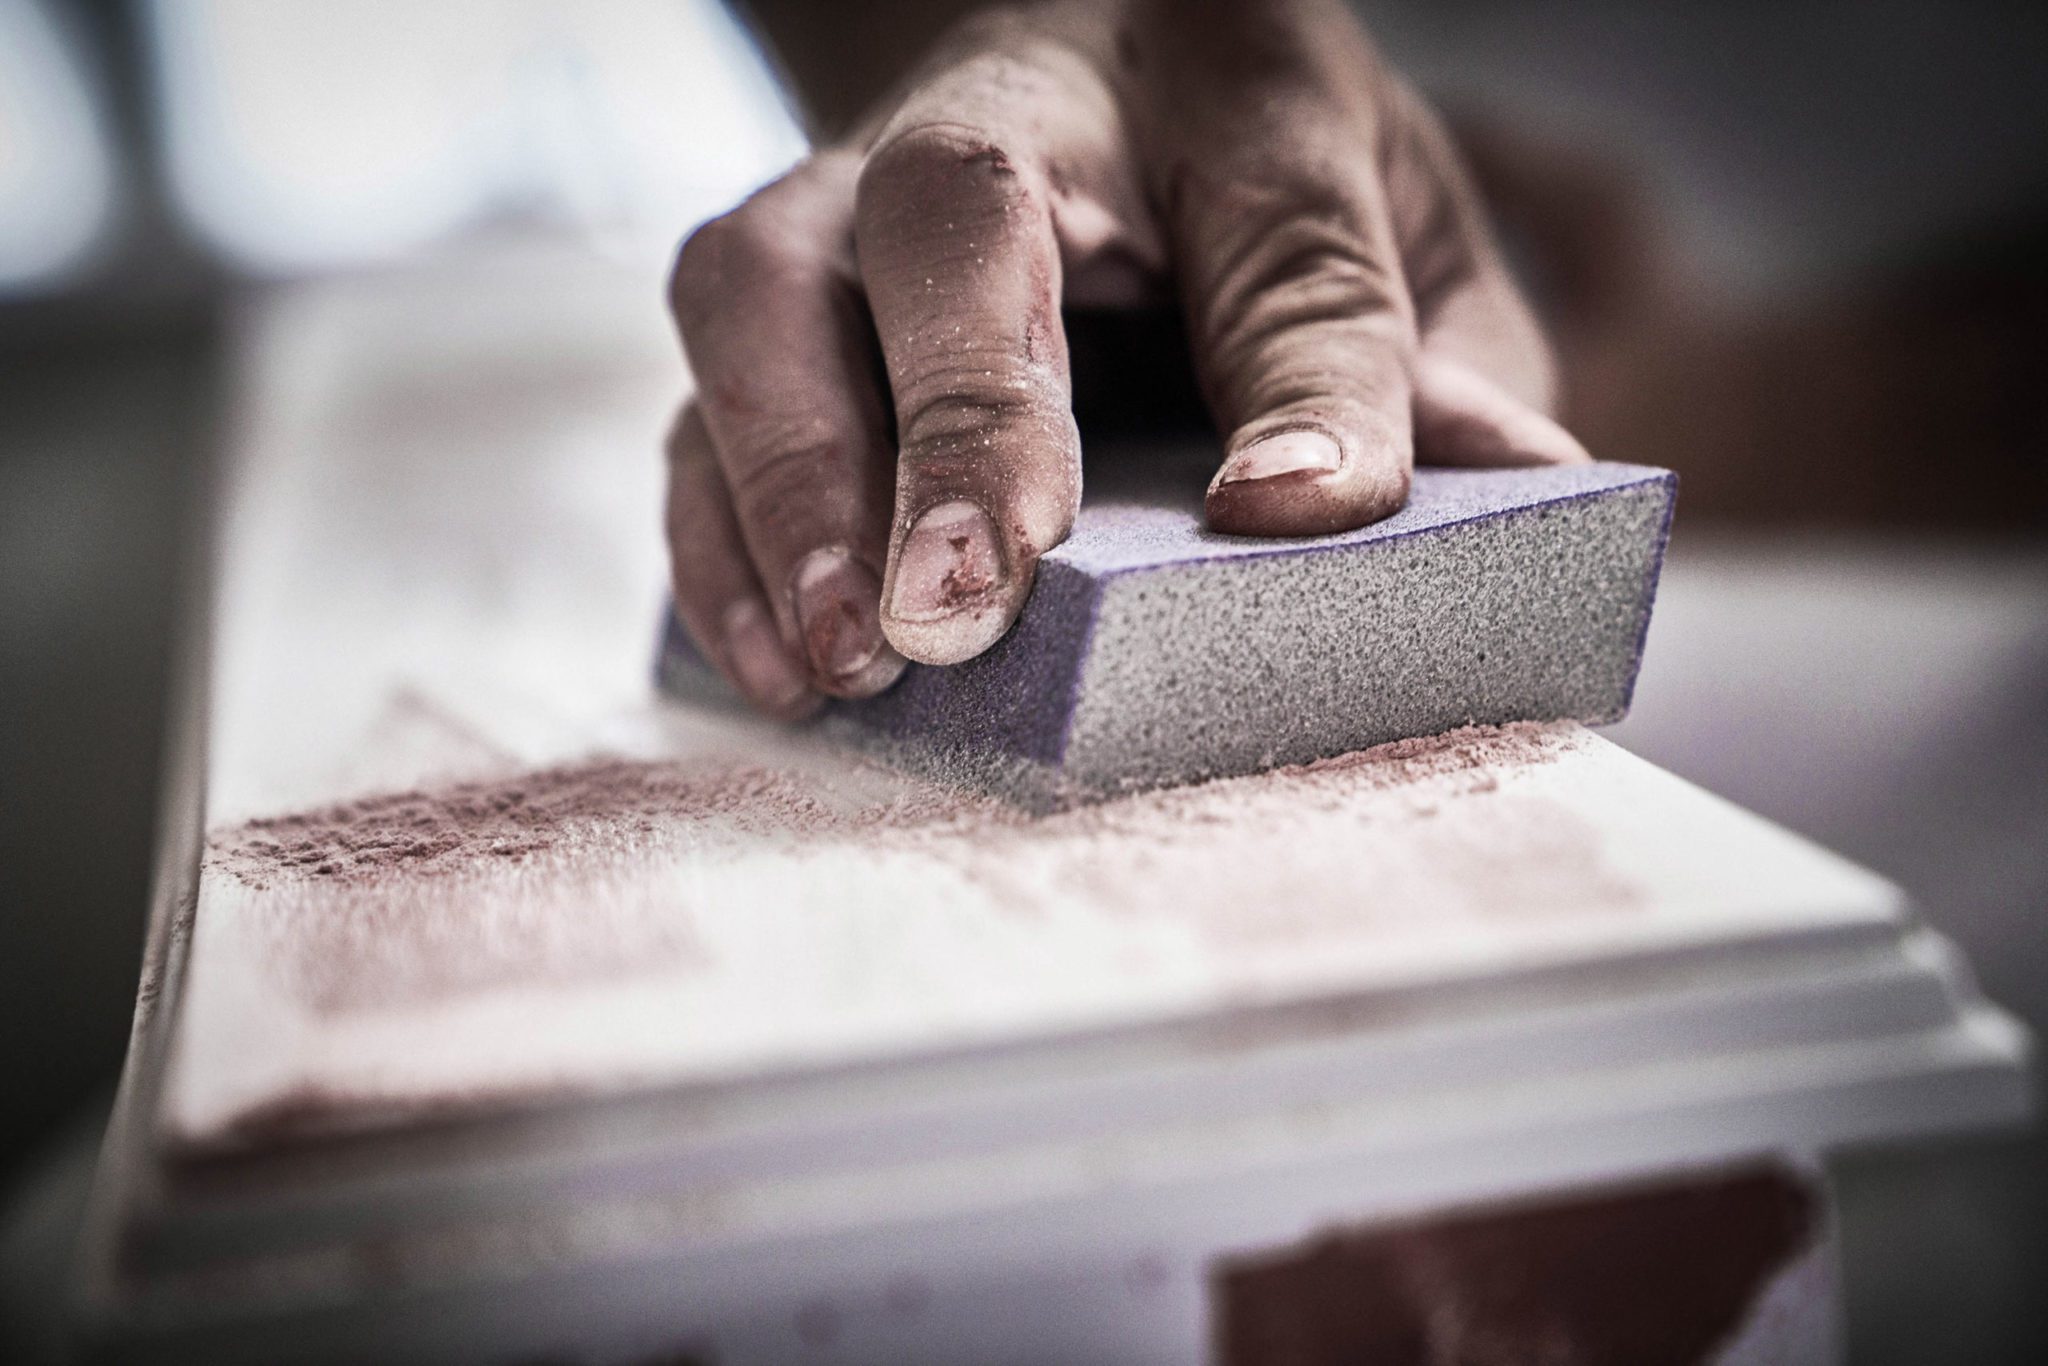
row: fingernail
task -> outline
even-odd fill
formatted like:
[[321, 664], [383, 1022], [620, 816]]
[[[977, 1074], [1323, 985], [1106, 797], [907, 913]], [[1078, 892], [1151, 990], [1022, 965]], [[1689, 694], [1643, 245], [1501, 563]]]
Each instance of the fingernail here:
[[807, 701], [808, 685], [803, 675], [787, 655], [773, 621], [762, 603], [744, 598], [728, 607], [723, 620], [728, 660], [744, 692], [752, 701], [784, 715], [796, 711]]
[[978, 609], [999, 591], [1006, 581], [1006, 571], [994, 524], [985, 510], [968, 500], [952, 500], [931, 507], [915, 522], [899, 550], [890, 609], [892, 616], [907, 622], [931, 622]]
[[1260, 439], [1241, 449], [1225, 463], [1216, 480], [1218, 484], [1243, 482], [1290, 474], [1334, 471], [1341, 464], [1341, 450], [1333, 439], [1324, 433], [1310, 429], [1280, 432]]
[[795, 613], [813, 669], [837, 690], [865, 696], [887, 685], [900, 671], [903, 661], [886, 647], [879, 618], [880, 581], [874, 572], [845, 546], [828, 546], [809, 553], [792, 574], [791, 591]]

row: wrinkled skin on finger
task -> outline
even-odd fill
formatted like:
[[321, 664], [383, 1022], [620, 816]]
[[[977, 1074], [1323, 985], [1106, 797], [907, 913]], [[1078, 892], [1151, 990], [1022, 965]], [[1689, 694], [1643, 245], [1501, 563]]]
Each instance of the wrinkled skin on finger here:
[[[1497, 249], [1448, 136], [1337, 0], [1077, 0], [983, 11], [934, 40], [921, 63], [849, 133], [686, 241], [671, 282], [671, 306], [698, 388], [670, 486], [672, 555], [679, 615], [699, 646], [764, 711], [799, 716], [824, 696], [863, 697], [890, 685], [907, 658], [942, 665], [974, 657], [1003, 635], [1024, 604], [1039, 557], [1067, 535], [1079, 503], [1083, 465], [1073, 397], [1117, 382], [1075, 373], [1063, 311], [1177, 310], [1179, 327], [1125, 335], [1173, 337], [1222, 441], [1223, 458], [1205, 497], [1211, 527], [1244, 535], [1306, 535], [1361, 526], [1401, 507], [1414, 461], [1519, 466], [1588, 458], [1549, 413], [1555, 386], [1549, 352]], [[1136, 375], [1158, 370], [1098, 345], [1080, 347], [1082, 362]]]

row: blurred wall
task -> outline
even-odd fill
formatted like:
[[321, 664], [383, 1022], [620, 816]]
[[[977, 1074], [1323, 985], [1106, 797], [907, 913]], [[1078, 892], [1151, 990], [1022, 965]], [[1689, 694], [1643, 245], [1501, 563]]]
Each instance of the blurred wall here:
[[181, 567], [182, 526], [215, 432], [223, 275], [180, 230], [163, 204], [154, 167], [144, 54], [131, 5], [102, 0], [45, 13], [62, 39], [113, 181], [108, 215], [65, 275], [36, 282], [0, 268], [13, 287], [0, 291], [0, 1056], [9, 1083], [0, 1101], [0, 1180], [59, 1123], [109, 1090], [125, 1046], [137, 970], [152, 841], [165, 673]]

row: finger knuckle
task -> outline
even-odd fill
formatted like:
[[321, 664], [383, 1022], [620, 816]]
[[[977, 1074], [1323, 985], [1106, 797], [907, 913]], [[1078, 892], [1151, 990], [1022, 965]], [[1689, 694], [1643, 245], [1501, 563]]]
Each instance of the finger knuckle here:
[[909, 457], [926, 470], [939, 465], [968, 467], [980, 462], [995, 447], [1001, 435], [1027, 413], [1023, 407], [984, 395], [963, 393], [937, 393], [919, 400], [902, 425], [903, 446]]
[[739, 209], [706, 221], [690, 232], [680, 244], [669, 275], [668, 294], [671, 310], [679, 320], [688, 321], [698, 313], [704, 303], [715, 295], [726, 272], [731, 246], [741, 232], [737, 222]]
[[692, 472], [679, 472], [671, 481], [664, 509], [664, 528], [671, 546], [680, 557], [707, 540], [706, 529], [716, 521], [718, 509], [712, 501], [716, 493], [715, 486]]
[[702, 444], [682, 436], [680, 423], [677, 435], [670, 437], [671, 464], [664, 508], [664, 529], [677, 567], [700, 570], [707, 559], [715, 558], [727, 538], [721, 533], [729, 518], [725, 503], [726, 495], [721, 478]]
[[768, 429], [748, 435], [745, 450], [735, 453], [729, 477], [736, 504], [744, 516], [781, 507], [816, 496], [821, 488], [846, 475], [850, 458], [847, 443], [806, 423], [779, 429], [772, 423]]
[[1236, 216], [1217, 255], [1221, 265], [1214, 296], [1225, 315], [1247, 312], [1272, 299], [1355, 312], [1402, 310], [1404, 299], [1395, 252], [1370, 229], [1368, 216], [1342, 196], [1310, 189], [1275, 194]]
[[1209, 287], [1201, 292], [1194, 322], [1199, 342], [1214, 369], [1225, 375], [1259, 370], [1339, 341], [1412, 351], [1414, 334], [1413, 310], [1394, 249], [1365, 228], [1349, 206], [1322, 195], [1276, 196], [1236, 222], [1229, 242], [1217, 243]]
[[672, 312], [686, 328], [763, 286], [805, 269], [812, 253], [804, 241], [757, 200], [751, 200], [724, 214], [704, 222], [686, 237], [679, 248], [669, 278], [669, 298]]
[[928, 365], [897, 379], [897, 403], [900, 440], [907, 449], [962, 447], [983, 442], [992, 433], [1023, 422], [1048, 405], [1049, 397], [1041, 378], [1018, 368], [1014, 357], [1004, 350], [983, 352], [970, 349], [952, 354], [944, 363]]
[[1027, 542], [1051, 544], [1071, 521], [1079, 490], [1080, 451], [1078, 433], [1070, 412], [1017, 394], [936, 389], [913, 410], [902, 429], [903, 476], [930, 494], [945, 493], [973, 497], [992, 506], [1008, 506], [1022, 521], [1013, 531]]
[[685, 581], [695, 582], [713, 579], [725, 550], [725, 540], [718, 533], [720, 518], [718, 510], [711, 505], [703, 489], [676, 489], [668, 500], [664, 528], [672, 564], [679, 588]]

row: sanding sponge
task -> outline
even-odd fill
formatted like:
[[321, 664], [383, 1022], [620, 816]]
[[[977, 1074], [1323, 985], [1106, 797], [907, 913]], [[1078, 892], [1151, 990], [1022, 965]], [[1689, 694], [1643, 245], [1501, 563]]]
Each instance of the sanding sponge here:
[[[1202, 526], [1200, 469], [1169, 453], [1127, 454], [1102, 478], [1091, 453], [1091, 489], [1069, 539], [1040, 560], [1036, 585], [1015, 627], [983, 656], [951, 667], [911, 666], [896, 685], [875, 699], [831, 704], [822, 724], [896, 760], [989, 788], [1033, 808], [1050, 809], [1137, 789], [1266, 770], [1477, 723], [1572, 719], [1595, 724], [1620, 719], [1630, 702], [1673, 507], [1676, 477], [1661, 469], [1613, 463], [1515, 470], [1418, 469], [1407, 507], [1385, 521], [1347, 533], [1294, 540], [1213, 534]], [[667, 690], [694, 698], [721, 687], [671, 616], [658, 673]]]

